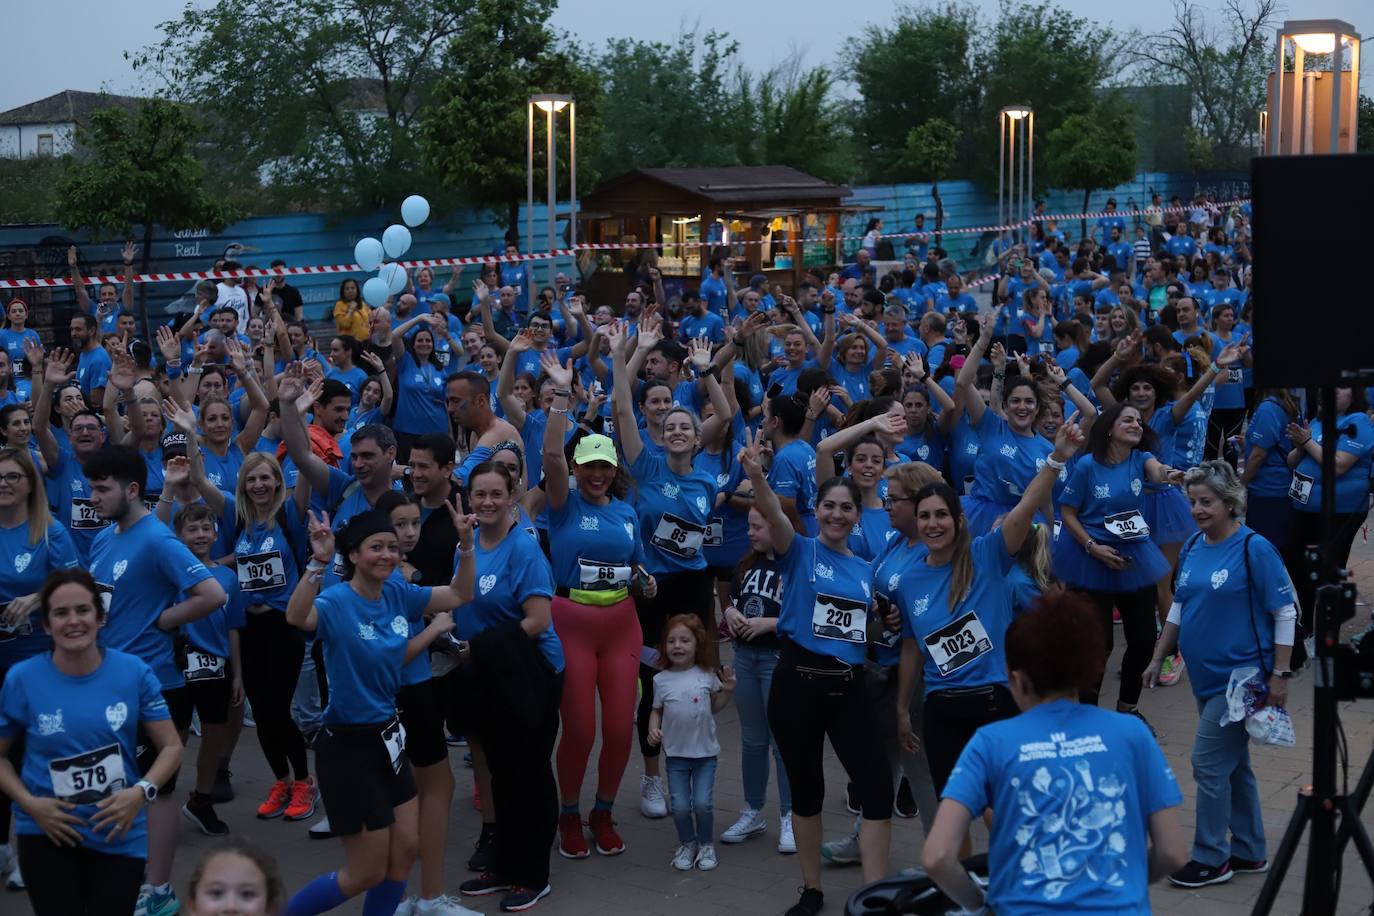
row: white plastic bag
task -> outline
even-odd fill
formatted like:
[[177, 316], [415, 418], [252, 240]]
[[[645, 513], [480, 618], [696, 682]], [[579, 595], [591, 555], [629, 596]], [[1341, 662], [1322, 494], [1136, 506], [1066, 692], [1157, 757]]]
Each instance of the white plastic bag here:
[[1256, 743], [1288, 747], [1296, 746], [1295, 733], [1291, 717], [1285, 708], [1261, 705], [1268, 692], [1268, 688], [1258, 668], [1251, 666], [1232, 670], [1227, 691], [1227, 706], [1218, 723], [1224, 726], [1244, 720], [1247, 732]]

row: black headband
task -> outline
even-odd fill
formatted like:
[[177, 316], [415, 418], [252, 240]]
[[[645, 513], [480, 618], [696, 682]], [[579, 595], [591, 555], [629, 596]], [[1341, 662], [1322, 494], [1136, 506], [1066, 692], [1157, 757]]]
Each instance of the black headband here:
[[343, 549], [345, 553], [360, 548], [367, 538], [379, 533], [390, 533], [394, 535], [395, 531], [389, 513], [376, 509], [372, 509], [354, 517], [349, 521], [342, 532]]

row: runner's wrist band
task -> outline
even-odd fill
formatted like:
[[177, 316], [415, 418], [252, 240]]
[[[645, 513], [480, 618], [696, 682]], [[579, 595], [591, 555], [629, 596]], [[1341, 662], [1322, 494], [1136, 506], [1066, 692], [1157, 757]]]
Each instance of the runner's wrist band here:
[[1056, 471], [1063, 471], [1067, 467], [1066, 462], [1058, 460], [1052, 454], [1046, 457], [1045, 461], [1045, 465]]

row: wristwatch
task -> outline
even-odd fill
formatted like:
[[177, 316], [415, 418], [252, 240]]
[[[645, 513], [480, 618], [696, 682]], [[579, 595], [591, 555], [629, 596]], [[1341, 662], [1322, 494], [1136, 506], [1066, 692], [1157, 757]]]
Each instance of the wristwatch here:
[[150, 804], [155, 801], [158, 796], [159, 792], [157, 785], [146, 779], [142, 779], [135, 784], [135, 787], [141, 790], [144, 796], [146, 802]]

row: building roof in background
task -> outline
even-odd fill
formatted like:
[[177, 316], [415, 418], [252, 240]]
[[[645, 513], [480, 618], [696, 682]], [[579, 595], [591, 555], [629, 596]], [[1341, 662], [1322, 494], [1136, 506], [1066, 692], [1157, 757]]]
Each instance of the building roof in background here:
[[847, 197], [852, 193], [849, 188], [833, 184], [787, 166], [732, 166], [712, 168], [657, 168], [637, 169], [606, 181], [598, 190], [608, 189], [621, 181], [640, 176], [671, 186], [692, 195], [720, 203], [777, 199], [830, 199]]
[[72, 90], [65, 90], [51, 96], [0, 113], [0, 125], [17, 125], [73, 123], [86, 124], [94, 111], [115, 107], [132, 108], [142, 100], [138, 97]]

